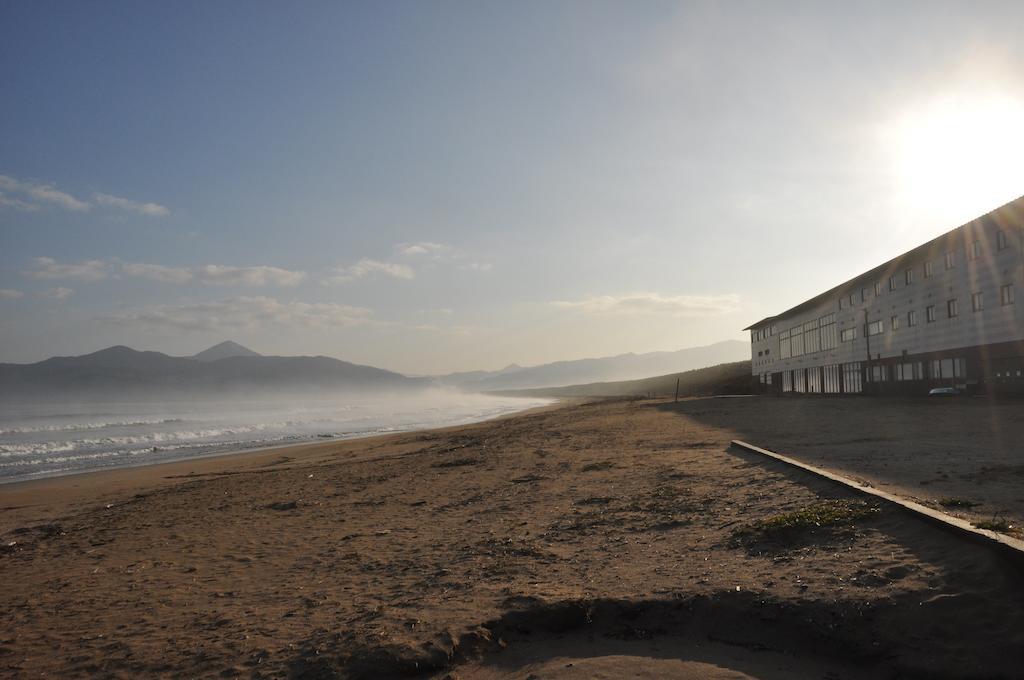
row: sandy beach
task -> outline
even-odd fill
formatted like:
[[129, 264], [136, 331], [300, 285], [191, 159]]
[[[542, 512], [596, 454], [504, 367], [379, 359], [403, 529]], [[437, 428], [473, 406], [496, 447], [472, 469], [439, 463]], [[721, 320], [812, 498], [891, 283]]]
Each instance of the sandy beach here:
[[[0, 486], [3, 592], [0, 668], [7, 677], [99, 677], [514, 678], [666, 677], [743, 678], [1015, 677], [1024, 663], [1024, 591], [1020, 566], [929, 524], [853, 496], [853, 492], [728, 447], [735, 437], [923, 495], [932, 500], [955, 494], [1019, 513], [1018, 475], [991, 486], [974, 482], [978, 470], [1013, 464], [1014, 444], [986, 448], [983, 462], [954, 455], [941, 458], [946, 480], [908, 453], [881, 466], [885, 435], [822, 446], [830, 422], [817, 412], [836, 408], [836, 418], [873, 419], [869, 400], [825, 401], [748, 398], [665, 401], [614, 400], [569, 404], [468, 426], [304, 446]], [[992, 411], [978, 406], [975, 419], [927, 411], [921, 419], [942, 428], [973, 422], [990, 432]], [[947, 435], [944, 455], [966, 449]], [[1010, 429], [999, 427], [998, 440], [1012, 443]], [[818, 423], [816, 439], [798, 423]], [[976, 408], [952, 401], [939, 409]]]

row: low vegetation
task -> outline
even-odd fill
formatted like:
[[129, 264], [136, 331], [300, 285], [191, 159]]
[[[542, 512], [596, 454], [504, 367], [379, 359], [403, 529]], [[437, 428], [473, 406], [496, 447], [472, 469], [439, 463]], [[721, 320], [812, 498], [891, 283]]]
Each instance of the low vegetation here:
[[981, 529], [1004, 533], [1020, 533], [1018, 529], [1005, 518], [995, 517], [990, 520], [984, 520], [974, 523], [974, 527]]
[[789, 512], [771, 516], [748, 525], [739, 527], [732, 532], [734, 540], [742, 544], [765, 542], [784, 543], [795, 541], [824, 528], [829, 529], [847, 528], [880, 512], [880, 507], [865, 501], [842, 499], [817, 502]]

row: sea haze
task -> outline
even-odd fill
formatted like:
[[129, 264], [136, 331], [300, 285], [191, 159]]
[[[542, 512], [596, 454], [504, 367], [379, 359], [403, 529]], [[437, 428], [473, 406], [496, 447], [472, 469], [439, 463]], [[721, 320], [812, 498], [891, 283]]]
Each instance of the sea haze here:
[[352, 393], [282, 396], [258, 399], [183, 399], [163, 402], [85, 401], [78, 403], [9, 403], [0, 412], [0, 483], [107, 468], [157, 463], [252, 448], [316, 441], [351, 438], [473, 422], [549, 403], [548, 399], [528, 399], [463, 393], [442, 389], [430, 389], [408, 394], [357, 395]]

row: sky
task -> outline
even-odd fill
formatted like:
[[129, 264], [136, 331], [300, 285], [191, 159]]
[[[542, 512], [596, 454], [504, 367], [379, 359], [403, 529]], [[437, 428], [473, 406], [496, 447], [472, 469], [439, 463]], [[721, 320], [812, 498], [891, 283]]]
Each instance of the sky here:
[[0, 361], [21, 362], [91, 352], [116, 343], [186, 356], [227, 338], [265, 354], [321, 354], [416, 375], [689, 347], [747, 337], [741, 330], [1024, 193], [1024, 4], [1017, 2], [423, 2], [40, 2], [0, 4]]

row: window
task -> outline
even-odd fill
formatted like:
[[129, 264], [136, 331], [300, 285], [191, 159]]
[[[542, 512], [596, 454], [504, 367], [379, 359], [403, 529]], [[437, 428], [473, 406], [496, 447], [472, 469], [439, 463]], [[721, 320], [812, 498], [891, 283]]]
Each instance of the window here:
[[840, 392], [840, 366], [837, 364], [823, 366], [824, 379], [823, 384], [823, 392], [828, 393], [835, 394]]
[[822, 393], [821, 380], [821, 371], [816, 367], [807, 369], [807, 393]]
[[891, 326], [891, 330], [894, 331], [898, 330], [900, 321], [900, 317], [897, 315], [891, 316], [890, 322]]
[[829, 314], [824, 316], [819, 320], [820, 326], [820, 344], [822, 350], [834, 349], [837, 345], [836, 327], [834, 314]]
[[874, 321], [867, 325], [867, 336], [873, 336], [881, 334], [884, 332], [884, 323], [881, 321]]
[[897, 282], [897, 277], [894, 275], [890, 276], [888, 285], [890, 291], [896, 290]]
[[915, 310], [910, 310], [907, 314], [907, 323], [908, 327], [913, 327], [917, 325], [917, 316]]
[[871, 382], [884, 382], [887, 380], [888, 374], [887, 366], [875, 364], [871, 366]]
[[867, 289], [866, 287], [861, 289], [861, 302], [867, 302], [868, 298], [868, 287]]
[[906, 381], [919, 380], [923, 378], [923, 362], [900, 363], [895, 366], [895, 381]]
[[949, 270], [953, 268], [955, 264], [955, 255], [953, 251], [950, 251], [945, 254], [945, 269]]
[[850, 293], [849, 298], [849, 302], [851, 307], [855, 306], [856, 304], [856, 294], [854, 293]]
[[930, 278], [933, 273], [933, 266], [931, 261], [926, 261], [924, 264], [924, 278]]
[[856, 332], [856, 328], [851, 328], [845, 329], [841, 332], [841, 342], [849, 342], [855, 340], [857, 336]]
[[1009, 247], [1007, 236], [1005, 231], [997, 231], [997, 250], [1003, 250]]
[[983, 310], [984, 308], [983, 292], [976, 292], [972, 294], [972, 308], [974, 312], [978, 312]]
[[962, 378], [966, 377], [966, 363], [964, 358], [948, 358], [946, 359], [938, 359], [930, 361], [930, 377], [933, 379], [945, 379]]
[[905, 270], [905, 284], [909, 286], [913, 283], [914, 279], [914, 271], [911, 267]]
[[791, 329], [790, 335], [791, 339], [791, 349], [792, 357], [797, 357], [802, 356], [805, 352], [803, 330], [801, 325]]
[[844, 393], [858, 393], [862, 392], [862, 385], [861, 364], [857, 362], [842, 364], [843, 371]]
[[791, 358], [791, 354], [790, 331], [786, 330], [780, 334], [780, 358], [785, 359]]
[[793, 391], [792, 371], [783, 371], [783, 392], [789, 392]]
[[954, 298], [947, 301], [947, 312], [948, 318], [956, 318], [959, 314], [959, 310], [958, 299]]
[[806, 369], [797, 369], [793, 371], [793, 377], [794, 381], [793, 386], [794, 391], [800, 393], [804, 393], [807, 391], [806, 378]]
[[972, 243], [972, 247], [969, 251], [969, 257], [971, 260], [975, 260], [981, 257], [982, 251], [982, 245], [980, 240], [976, 240]]
[[842, 297], [840, 297], [838, 303], [839, 309], [842, 310], [845, 308], [845, 299]]
[[820, 349], [820, 336], [818, 331], [819, 321], [816, 319], [807, 322], [803, 325], [804, 335], [803, 333], [805, 354], [817, 353]]
[[882, 286], [880, 282], [876, 282], [874, 285], [874, 292], [876, 296], [880, 296], [882, 291]]
[[930, 305], [926, 307], [926, 321], [929, 323], [935, 322], [936, 318], [935, 305]]
[[1012, 304], [1015, 302], [1014, 286], [1013, 283], [1002, 286], [1000, 289], [1000, 294], [1001, 304], [1004, 306]]

